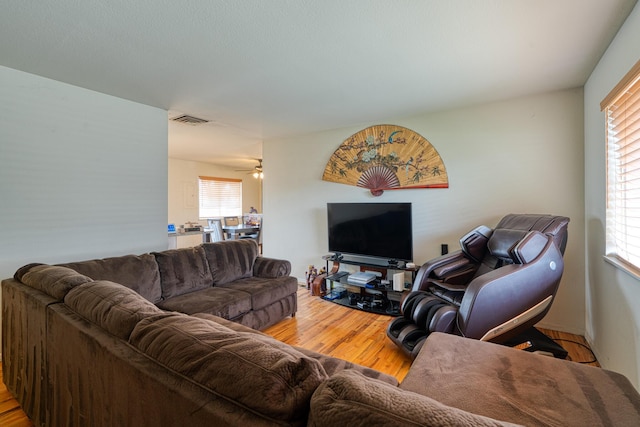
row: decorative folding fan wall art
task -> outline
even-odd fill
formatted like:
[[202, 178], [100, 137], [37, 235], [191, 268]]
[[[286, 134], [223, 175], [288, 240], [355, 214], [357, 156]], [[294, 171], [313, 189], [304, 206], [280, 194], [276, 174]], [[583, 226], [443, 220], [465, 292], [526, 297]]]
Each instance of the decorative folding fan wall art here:
[[331, 156], [325, 168], [322, 180], [368, 188], [373, 196], [379, 196], [386, 190], [428, 188], [448, 188], [448, 176], [442, 159], [431, 143], [419, 134], [407, 128], [393, 125], [374, 125], [358, 132], [346, 139]]

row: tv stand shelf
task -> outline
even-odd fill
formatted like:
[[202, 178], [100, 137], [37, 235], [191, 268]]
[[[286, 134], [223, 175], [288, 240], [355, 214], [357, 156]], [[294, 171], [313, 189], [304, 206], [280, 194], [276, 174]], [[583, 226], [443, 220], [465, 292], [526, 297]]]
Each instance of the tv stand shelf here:
[[[326, 268], [329, 273], [325, 279], [326, 293], [322, 298], [340, 305], [375, 313], [396, 316], [401, 315], [399, 307], [403, 291], [409, 289], [405, 286], [412, 284], [418, 267], [408, 267], [402, 262], [397, 264], [391, 263], [385, 265], [365, 260], [359, 260], [342, 256], [328, 255], [323, 257], [326, 262]], [[349, 273], [340, 269], [340, 265], [357, 266], [360, 271], [370, 271], [377, 272], [381, 275], [369, 283], [359, 283], [349, 282]], [[402, 291], [393, 290], [393, 273], [406, 272]], [[329, 266], [330, 261], [333, 265], [330, 270]]]
[[389, 262], [388, 264], [369, 262], [351, 258], [344, 256], [326, 255], [322, 257], [327, 263], [327, 269], [329, 262], [351, 265], [357, 265], [363, 267], [368, 267], [380, 269], [383, 268], [397, 270], [413, 271], [417, 271], [417, 267], [407, 268], [405, 262], [399, 260], [397, 264]]

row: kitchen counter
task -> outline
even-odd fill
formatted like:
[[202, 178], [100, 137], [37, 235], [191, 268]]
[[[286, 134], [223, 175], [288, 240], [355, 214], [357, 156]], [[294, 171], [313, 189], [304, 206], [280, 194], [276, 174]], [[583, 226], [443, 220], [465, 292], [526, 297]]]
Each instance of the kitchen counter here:
[[204, 231], [189, 231], [187, 232], [182, 232], [168, 233], [168, 249], [176, 249], [196, 246], [204, 242]]

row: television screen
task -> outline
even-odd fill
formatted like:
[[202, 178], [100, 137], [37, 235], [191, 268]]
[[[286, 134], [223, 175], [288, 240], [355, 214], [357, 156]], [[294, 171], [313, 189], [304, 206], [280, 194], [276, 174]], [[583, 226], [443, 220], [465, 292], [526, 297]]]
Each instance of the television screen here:
[[327, 203], [328, 231], [328, 248], [330, 252], [382, 258], [389, 260], [411, 261], [413, 257], [412, 226], [412, 214], [411, 203]]

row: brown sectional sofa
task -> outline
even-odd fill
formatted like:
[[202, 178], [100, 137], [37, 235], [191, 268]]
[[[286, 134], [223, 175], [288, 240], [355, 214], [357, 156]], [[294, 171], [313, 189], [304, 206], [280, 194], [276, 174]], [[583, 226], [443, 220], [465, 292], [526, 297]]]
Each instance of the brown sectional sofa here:
[[192, 248], [178, 249], [139, 255], [133, 255], [64, 264], [60, 264], [94, 280], [109, 280], [129, 287], [162, 309], [190, 314], [195, 313], [210, 313], [245, 325], [255, 329], [263, 329], [297, 312], [297, 279], [290, 276], [291, 266], [288, 261], [258, 256], [258, 246], [255, 240], [245, 239], [203, 244]]
[[[516, 423], [526, 425], [638, 425], [640, 421], [640, 398], [627, 379], [612, 372], [451, 335], [435, 333], [430, 335], [403, 382], [380, 372], [301, 348], [286, 345], [254, 329], [218, 316], [232, 312], [221, 308], [218, 297], [210, 297], [215, 310], [182, 313], [161, 308], [162, 303], [186, 295], [204, 293], [202, 299], [209, 300], [201, 278], [207, 268], [190, 254], [167, 251], [157, 260], [167, 255], [171, 262], [159, 261], [159, 279], [182, 277], [193, 292], [184, 294], [169, 285], [163, 299], [152, 293], [152, 286], [132, 285], [137, 263], [150, 262], [149, 257], [127, 258], [117, 273], [128, 285], [79, 273], [77, 263], [61, 266], [29, 265], [19, 269], [13, 279], [3, 280], [3, 380], [37, 426], [217, 426], [234, 425], [253, 426], [418, 425], [441, 426], [501, 426]], [[274, 307], [257, 288], [250, 300], [271, 309], [257, 309], [260, 315], [241, 314], [233, 319], [252, 324], [269, 324]], [[287, 276], [287, 263], [256, 258], [252, 272], [261, 264], [273, 279]], [[114, 259], [85, 263], [86, 273], [106, 272], [105, 266], [118, 264]], [[203, 247], [212, 278], [220, 279], [205, 252], [213, 247]], [[254, 276], [237, 279], [245, 288], [259, 279]], [[157, 276], [144, 269], [145, 281], [154, 281]], [[229, 282], [212, 286], [236, 291]], [[244, 266], [236, 274], [250, 274]], [[187, 264], [199, 273], [186, 272]], [[214, 250], [232, 250], [225, 246]]]

